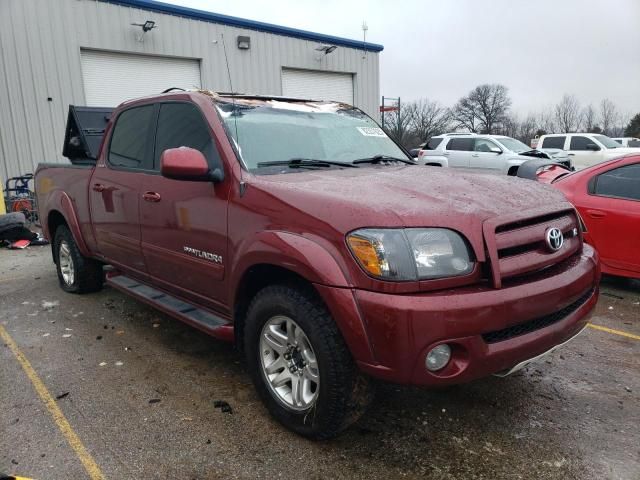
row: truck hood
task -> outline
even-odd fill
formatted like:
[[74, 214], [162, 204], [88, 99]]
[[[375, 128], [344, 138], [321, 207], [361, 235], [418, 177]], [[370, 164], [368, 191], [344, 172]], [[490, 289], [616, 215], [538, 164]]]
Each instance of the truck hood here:
[[280, 204], [277, 215], [271, 217], [305, 214], [309, 219], [309, 225], [328, 224], [342, 235], [357, 228], [370, 227], [445, 227], [459, 231], [470, 237], [482, 238], [482, 222], [490, 218], [546, 207], [567, 208], [567, 203], [563, 195], [551, 187], [519, 178], [486, 174], [467, 173], [445, 168], [414, 166], [367, 166], [357, 169], [316, 170], [296, 173], [256, 176], [249, 187], [261, 190]]
[[640, 147], [621, 147], [619, 148], [606, 149], [604, 152], [607, 157], [612, 158], [616, 156], [620, 156], [633, 153], [637, 154], [640, 153]]

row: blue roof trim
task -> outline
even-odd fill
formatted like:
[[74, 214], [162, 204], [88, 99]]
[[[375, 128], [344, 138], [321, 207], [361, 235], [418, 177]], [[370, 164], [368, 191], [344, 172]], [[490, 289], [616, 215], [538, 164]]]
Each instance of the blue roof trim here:
[[378, 52], [383, 50], [383, 45], [376, 44], [338, 37], [292, 28], [215, 13], [151, 0], [101, 0], [111, 3], [164, 13], [171, 14], [204, 21], [223, 24], [282, 35], [363, 50]]

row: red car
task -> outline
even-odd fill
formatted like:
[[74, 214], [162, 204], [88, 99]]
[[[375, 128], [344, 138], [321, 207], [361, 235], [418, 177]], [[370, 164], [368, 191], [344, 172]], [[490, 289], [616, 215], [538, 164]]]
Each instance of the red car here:
[[558, 165], [547, 166], [536, 172], [538, 181], [550, 184], [564, 193], [567, 198], [577, 207], [587, 231], [584, 234], [585, 241], [594, 246], [600, 254], [602, 273], [640, 279], [640, 155], [635, 154], [604, 162], [576, 172], [570, 172]]

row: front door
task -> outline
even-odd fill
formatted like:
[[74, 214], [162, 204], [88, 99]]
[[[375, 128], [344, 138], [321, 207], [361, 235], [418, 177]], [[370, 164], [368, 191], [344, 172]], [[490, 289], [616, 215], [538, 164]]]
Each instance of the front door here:
[[[474, 145], [470, 160], [469, 167], [475, 169], [490, 170], [496, 172], [501, 172], [504, 167], [504, 157], [499, 153], [501, 150], [496, 143], [488, 139], [482, 138], [476, 138], [474, 141]], [[496, 150], [498, 151], [492, 151], [492, 149]]]
[[581, 202], [580, 211], [587, 225], [588, 236], [598, 251], [603, 263], [613, 268], [625, 270], [636, 273], [640, 272], [640, 251], [637, 246], [640, 238], [640, 164], [635, 163], [612, 169], [598, 175], [589, 188], [593, 192]]
[[572, 163], [576, 169], [582, 169], [600, 162], [603, 160], [603, 152], [600, 146], [596, 144], [593, 140], [587, 137], [578, 135], [574, 135], [570, 136], [569, 154], [572, 158]]
[[92, 223], [99, 253], [110, 263], [117, 267], [127, 269], [140, 274], [145, 274], [145, 263], [142, 257], [139, 218], [140, 186], [144, 172], [150, 170], [152, 165], [152, 144], [150, 140], [153, 133], [154, 105], [146, 105], [122, 111], [118, 116], [107, 148], [95, 168], [89, 184], [89, 199]]
[[149, 274], [153, 277], [156, 284], [185, 298], [215, 309], [223, 309], [226, 302], [223, 285], [227, 258], [227, 208], [229, 189], [229, 181], [219, 183], [173, 180], [159, 175], [161, 154], [164, 150], [184, 146], [199, 150], [204, 154], [212, 168], [222, 168], [219, 155], [210, 128], [196, 104], [181, 102], [161, 103], [158, 117], [154, 159], [156, 174], [145, 175], [141, 192], [140, 220], [143, 253]]

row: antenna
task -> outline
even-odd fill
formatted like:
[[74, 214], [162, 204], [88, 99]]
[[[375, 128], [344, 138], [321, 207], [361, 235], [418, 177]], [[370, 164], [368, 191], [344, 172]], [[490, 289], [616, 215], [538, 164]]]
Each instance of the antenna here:
[[368, 30], [368, 26], [365, 20], [364, 19], [361, 26], [363, 33], [363, 60], [366, 56], [366, 35]]
[[[237, 122], [237, 117], [235, 99], [235, 93], [232, 84], [232, 79], [227, 55], [226, 44], [223, 33], [221, 33], [221, 37], [225, 59], [226, 67], [228, 75], [229, 85], [231, 93], [232, 104], [233, 110], [232, 114], [234, 121], [235, 136], [236, 142], [238, 149], [238, 154], [242, 157], [241, 152], [238, 133]], [[242, 197], [247, 186], [243, 180], [243, 170], [241, 166], [240, 171], [241, 178], [240, 185], [240, 193]]]

